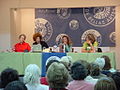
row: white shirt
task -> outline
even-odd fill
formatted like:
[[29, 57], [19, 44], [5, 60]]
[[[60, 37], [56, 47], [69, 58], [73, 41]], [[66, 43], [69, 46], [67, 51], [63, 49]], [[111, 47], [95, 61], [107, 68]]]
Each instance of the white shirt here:
[[87, 76], [84, 80], [90, 83], [95, 85], [97, 83], [98, 79], [96, 79], [92, 78], [89, 74], [89, 76]]

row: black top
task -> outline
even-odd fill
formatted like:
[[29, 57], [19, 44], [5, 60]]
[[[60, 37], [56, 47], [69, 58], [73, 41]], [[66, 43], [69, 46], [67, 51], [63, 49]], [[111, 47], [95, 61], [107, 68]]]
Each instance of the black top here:
[[[45, 48], [49, 48], [49, 47], [45, 41], [41, 41], [40, 43], [42, 47], [42, 49]], [[34, 41], [33, 45], [37, 45], [39, 43], [35, 42]]]

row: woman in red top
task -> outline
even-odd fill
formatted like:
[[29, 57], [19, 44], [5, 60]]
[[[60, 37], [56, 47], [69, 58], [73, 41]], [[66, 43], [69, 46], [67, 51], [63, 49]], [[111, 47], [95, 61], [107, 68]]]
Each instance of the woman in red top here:
[[15, 44], [14, 49], [15, 52], [28, 52], [32, 49], [31, 48], [29, 44], [25, 42], [26, 36], [27, 35], [21, 34], [19, 37], [19, 43]]

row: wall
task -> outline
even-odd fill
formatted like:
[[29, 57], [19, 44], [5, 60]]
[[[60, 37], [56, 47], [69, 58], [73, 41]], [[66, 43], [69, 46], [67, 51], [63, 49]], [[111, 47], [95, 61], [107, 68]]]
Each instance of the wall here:
[[[100, 6], [119, 6], [116, 9], [116, 38], [117, 36], [116, 43], [117, 43], [116, 48], [110, 48], [111, 50], [116, 52], [117, 68], [119, 68], [120, 70], [120, 64], [119, 66], [120, 60], [119, 61], [120, 55], [120, 24], [119, 26], [120, 22], [119, 23], [120, 19], [120, 1], [118, 0], [50, 0], [52, 1], [44, 0], [0, 0], [0, 51], [8, 49], [15, 43], [17, 42], [17, 38], [19, 34], [19, 33], [23, 33], [23, 32], [27, 35], [28, 39], [27, 41], [30, 42], [32, 42], [32, 39], [29, 40], [30, 37], [32, 37], [32, 35], [34, 27], [32, 25], [34, 24], [34, 20], [32, 19], [30, 19], [34, 17], [35, 16], [29, 16], [31, 13], [31, 15], [35, 12], [32, 11], [32, 8], [51, 8], [68, 7], [83, 7]], [[15, 14], [14, 9], [10, 9], [13, 8], [27, 8], [22, 10], [18, 9], [17, 10], [17, 21], [13, 16], [13, 12], [15, 16]], [[29, 9], [27, 12], [26, 10], [29, 8]], [[33, 21], [31, 24], [30, 21]], [[23, 14], [20, 13], [23, 12]], [[25, 21], [26, 20], [28, 21]]]

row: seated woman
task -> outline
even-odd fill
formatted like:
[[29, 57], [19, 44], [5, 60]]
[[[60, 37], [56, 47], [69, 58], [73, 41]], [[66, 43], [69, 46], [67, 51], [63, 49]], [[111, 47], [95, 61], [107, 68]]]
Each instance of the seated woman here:
[[60, 52], [71, 52], [72, 50], [72, 43], [69, 37], [65, 35], [62, 37], [62, 42], [59, 46], [60, 50]]
[[21, 34], [20, 36], [19, 34], [19, 43], [15, 44], [14, 49], [12, 49], [16, 52], [28, 52], [32, 49], [31, 48], [29, 44], [25, 42], [26, 36], [25, 34]]
[[42, 35], [39, 33], [35, 33], [33, 36], [33, 40], [36, 41], [32, 44], [35, 45], [40, 44], [42, 47], [42, 49], [46, 48], [50, 48], [49, 47], [45, 41], [42, 41]]
[[94, 35], [92, 34], [88, 34], [86, 38], [86, 40], [83, 44], [82, 51], [81, 52], [85, 53], [89, 53], [96, 52], [96, 48], [98, 47], [98, 43], [95, 39]]

